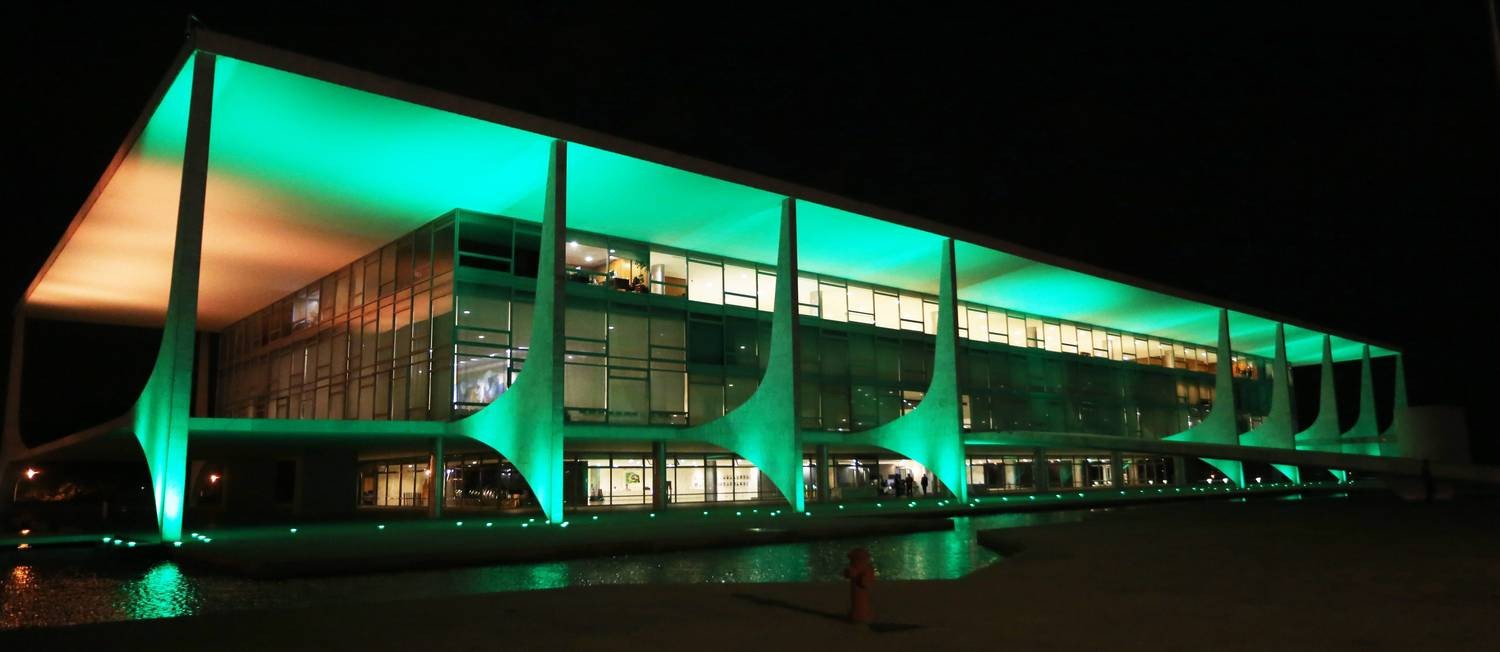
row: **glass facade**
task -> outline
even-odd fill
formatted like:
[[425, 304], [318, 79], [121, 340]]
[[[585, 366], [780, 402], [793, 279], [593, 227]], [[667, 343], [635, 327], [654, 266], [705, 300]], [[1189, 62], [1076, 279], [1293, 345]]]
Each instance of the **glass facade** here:
[[[224, 417], [446, 420], [474, 412], [505, 392], [525, 362], [541, 236], [538, 224], [456, 210], [226, 329], [221, 339], [217, 414]], [[566, 286], [564, 401], [567, 422], [627, 425], [695, 426], [722, 416], [751, 396], [764, 369], [776, 273], [766, 266], [581, 232], [570, 232], [565, 246]], [[960, 374], [964, 427], [971, 431], [1037, 430], [1158, 438], [1187, 429], [1205, 417], [1212, 405], [1216, 353], [1205, 347], [977, 305], [960, 304]], [[891, 421], [919, 404], [930, 379], [937, 308], [936, 297], [806, 273], [797, 278], [801, 336], [799, 422], [804, 429], [857, 432]], [[1267, 361], [1237, 354], [1233, 361], [1240, 424], [1247, 429], [1269, 410]]]

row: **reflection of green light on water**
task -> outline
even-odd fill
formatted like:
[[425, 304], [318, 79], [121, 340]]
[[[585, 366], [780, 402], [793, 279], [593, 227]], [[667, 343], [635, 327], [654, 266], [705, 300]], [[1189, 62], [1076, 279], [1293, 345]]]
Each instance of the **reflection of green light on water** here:
[[190, 615], [196, 612], [201, 601], [196, 589], [190, 581], [173, 562], [164, 562], [151, 568], [140, 579], [122, 584], [118, 605], [121, 611], [131, 619], [163, 618]]

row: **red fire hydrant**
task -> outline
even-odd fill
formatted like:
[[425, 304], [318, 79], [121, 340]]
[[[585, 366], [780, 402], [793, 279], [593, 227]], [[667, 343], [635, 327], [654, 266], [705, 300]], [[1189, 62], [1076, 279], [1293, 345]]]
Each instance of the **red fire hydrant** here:
[[875, 577], [875, 572], [869, 552], [862, 548], [856, 548], [849, 551], [848, 556], [850, 564], [843, 572], [844, 577], [848, 578], [850, 583], [850, 597], [849, 620], [857, 624], [869, 624], [873, 619], [873, 612], [871, 604], [870, 593]]

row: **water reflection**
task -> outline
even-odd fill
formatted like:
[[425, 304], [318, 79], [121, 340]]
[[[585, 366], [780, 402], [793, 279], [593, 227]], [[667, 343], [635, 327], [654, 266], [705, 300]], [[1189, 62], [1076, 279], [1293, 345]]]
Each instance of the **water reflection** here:
[[1080, 520], [1084, 512], [1039, 512], [955, 518], [952, 531], [671, 553], [633, 555], [557, 562], [348, 576], [261, 581], [182, 570], [173, 562], [128, 563], [98, 559], [81, 550], [75, 559], [52, 557], [53, 562], [13, 566], [4, 572], [0, 629], [130, 619], [160, 618], [241, 609], [316, 607], [320, 605], [613, 584], [680, 583], [742, 583], [838, 581], [850, 547], [868, 548], [882, 579], [956, 579], [999, 559], [995, 553], [977, 544], [976, 533], [981, 530]]
[[150, 569], [139, 579], [121, 584], [117, 601], [118, 609], [129, 619], [167, 618], [196, 613], [201, 602], [193, 581], [183, 573], [176, 564], [169, 561], [160, 563]]

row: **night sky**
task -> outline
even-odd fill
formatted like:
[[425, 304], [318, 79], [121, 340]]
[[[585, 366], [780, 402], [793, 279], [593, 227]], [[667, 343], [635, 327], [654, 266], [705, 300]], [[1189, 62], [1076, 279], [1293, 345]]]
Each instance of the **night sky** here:
[[1392, 344], [1407, 351], [1413, 404], [1454, 403], [1468, 407], [1476, 454], [1500, 462], [1500, 443], [1488, 421], [1478, 429], [1474, 410], [1494, 402], [1495, 325], [1479, 318], [1494, 298], [1495, 252], [1489, 224], [1500, 214], [1500, 86], [1486, 2], [1354, 2], [1335, 7], [1269, 3], [1040, 3], [974, 10], [875, 12], [863, 5], [809, 10], [756, 3], [645, 10], [637, 3], [368, 16], [338, 10], [194, 9], [189, 4], [131, 11], [78, 8], [41, 15], [6, 8], [8, 104], [20, 114], [8, 137], [15, 169], [6, 178], [11, 228], [4, 240], [4, 290], [12, 306], [89, 192], [178, 50], [189, 11], [213, 29], [934, 219], [1143, 278]]

